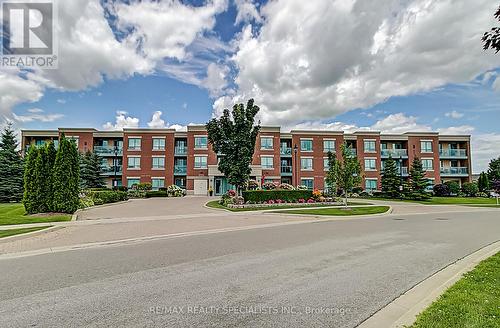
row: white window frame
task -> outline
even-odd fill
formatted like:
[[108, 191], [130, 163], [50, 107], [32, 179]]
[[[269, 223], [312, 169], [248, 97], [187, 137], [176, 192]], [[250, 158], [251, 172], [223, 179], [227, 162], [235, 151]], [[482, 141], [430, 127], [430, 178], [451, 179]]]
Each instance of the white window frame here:
[[140, 177], [127, 177], [127, 187], [130, 188], [132, 187], [133, 183], [132, 185], [128, 183], [130, 182], [129, 181], [133, 180], [137, 180], [139, 181], [133, 184], [139, 184], [141, 183], [140, 181]]
[[[165, 168], [165, 156], [152, 156], [152, 169], [155, 170], [164, 170]], [[155, 159], [163, 159], [163, 166], [155, 166]]]
[[[377, 171], [377, 167], [376, 158], [364, 158], [364, 170], [372, 172], [373, 171]], [[374, 167], [367, 167], [367, 161], [373, 161], [374, 165]]]
[[[303, 152], [313, 152], [314, 149], [313, 140], [312, 138], [301, 138], [300, 141], [300, 151]], [[311, 148], [310, 150], [304, 149], [303, 150], [302, 143], [303, 141], [307, 141], [311, 143]]]
[[[194, 136], [194, 149], [202, 149], [204, 150], [208, 148], [208, 137], [205, 135], [198, 135]], [[207, 140], [207, 141], [206, 145], [198, 146], [196, 141], [198, 140], [196, 139], [200, 139], [203, 138]]]
[[[420, 147], [421, 153], [433, 153], [433, 144], [432, 140], [420, 140]], [[427, 150], [427, 148], [424, 150], [423, 146], [422, 148], [423, 143], [429, 143], [430, 145], [430, 150]]]
[[[261, 156], [261, 165], [262, 169], [268, 169], [266, 170], [273, 169], [274, 169], [274, 156]], [[271, 159], [271, 166], [264, 165], [263, 160], [264, 159], [268, 160]]]
[[[377, 189], [378, 187], [378, 179], [376, 178], [365, 178], [365, 188], [363, 189], [368, 190], [374, 191], [372, 190], [379, 190]], [[375, 181], [375, 188], [367, 188], [367, 183], [368, 181], [373, 182], [371, 181]]]
[[[166, 142], [165, 137], [153, 137], [152, 140], [152, 150], [155, 151], [162, 151], [166, 149]], [[159, 140], [157, 141], [163, 141], [163, 145], [160, 145], [160, 147], [155, 147], [155, 141]]]
[[[205, 155], [197, 155], [195, 156], [194, 157], [194, 168], [197, 169], [206, 169], [208, 167], [207, 158], [209, 156]], [[204, 166], [203, 163], [199, 163], [203, 165], [201, 166], [197, 166], [197, 159], [200, 158], [205, 158], [204, 162]]]
[[[300, 165], [301, 171], [313, 171], [314, 165], [313, 157], [301, 157], [300, 160]], [[311, 164], [310, 168], [304, 168], [303, 165], [303, 160], [310, 160]]]
[[[434, 171], [434, 159], [432, 158], [423, 158], [421, 159], [422, 163], [422, 166], [424, 171], [430, 172]], [[424, 167], [424, 161], [427, 162], [427, 161], [431, 161], [431, 165], [432, 164], [430, 169], [427, 169], [425, 165]]]
[[[141, 156], [139, 155], [133, 155], [131, 156], [127, 156], [127, 170], [140, 170], [141, 168]], [[130, 159], [138, 159], [138, 166], [131, 167], [130, 164]]]
[[[328, 153], [330, 150], [333, 153], [337, 152], [336, 151], [336, 139], [323, 139], [323, 151], [324, 153]], [[329, 142], [333, 142], [333, 149], [328, 148], [328, 150], [325, 146], [325, 144], [326, 142], [331, 143]]]
[[[151, 180], [151, 185], [153, 190], [159, 190], [159, 188], [164, 188], [165, 186], [165, 178], [163, 177], [152, 177]], [[153, 182], [154, 180], [161, 181], [163, 182], [161, 186], [155, 187]]]
[[[127, 149], [133, 151], [140, 151], [142, 146], [142, 138], [140, 137], [128, 137], [127, 142]], [[133, 147], [132, 149], [130, 146], [130, 141], [132, 140], [139, 140], [139, 144], [138, 148]]]
[[[261, 150], [273, 150], [274, 148], [274, 141], [273, 136], [261, 136], [260, 138], [261, 146]], [[263, 143], [264, 140], [269, 141], [269, 140], [271, 141], [270, 146], [270, 148], [264, 146]]]
[[310, 177], [302, 177], [300, 181], [301, 181], [301, 185], [307, 186], [306, 185], [305, 183], [304, 185], [304, 181], [312, 181], [312, 185], [310, 190], [314, 190], [314, 178]]
[[329, 158], [327, 157], [323, 157], [323, 162], [324, 170], [325, 172], [329, 170], [329, 162], [328, 164]]
[[[376, 139], [364, 139], [363, 142], [363, 147], [364, 153], [376, 153]], [[366, 148], [367, 143], [373, 143], [374, 147], [373, 146], [373, 150], [369, 149], [367, 151], [367, 146]]]

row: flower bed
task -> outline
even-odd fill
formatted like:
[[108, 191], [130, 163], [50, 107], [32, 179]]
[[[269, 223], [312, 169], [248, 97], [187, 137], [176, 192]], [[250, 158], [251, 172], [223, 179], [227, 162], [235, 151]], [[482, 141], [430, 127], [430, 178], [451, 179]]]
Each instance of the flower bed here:
[[225, 205], [229, 208], [270, 208], [278, 206], [282, 206], [285, 205], [291, 207], [295, 207], [299, 206], [301, 207], [310, 206], [312, 207], [320, 205], [323, 206], [338, 206], [343, 205], [343, 202], [331, 201], [327, 201], [329, 202], [310, 202], [288, 203], [272, 203], [250, 204], [242, 204], [244, 205], [229, 204]]

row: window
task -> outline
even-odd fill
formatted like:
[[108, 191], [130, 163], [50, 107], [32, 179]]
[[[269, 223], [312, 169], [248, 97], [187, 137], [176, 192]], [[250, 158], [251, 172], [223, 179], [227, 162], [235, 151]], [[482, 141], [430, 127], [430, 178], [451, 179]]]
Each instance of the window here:
[[375, 171], [376, 169], [376, 160], [374, 159], [366, 159], [364, 160], [365, 164], [365, 170], [368, 171]]
[[313, 144], [312, 140], [305, 140], [301, 139], [300, 144], [301, 142], [301, 151], [312, 151], [313, 149]]
[[373, 140], [365, 140], [364, 143], [364, 150], [365, 154], [367, 152], [371, 153], [376, 152], [376, 142]]
[[140, 157], [128, 157], [127, 167], [130, 169], [140, 169]]
[[263, 169], [272, 169], [273, 167], [273, 162], [274, 158], [273, 157], [265, 156], [261, 156], [261, 165]]
[[136, 178], [128, 178], [127, 181], [127, 187], [130, 188], [134, 185], [140, 184], [140, 179]]
[[208, 141], [207, 137], [203, 137], [205, 136], [201, 137], [195, 137], [195, 149], [206, 149], [207, 147]]
[[433, 171], [433, 159], [422, 159], [422, 166], [424, 171]]
[[432, 151], [432, 141], [421, 141], [421, 152], [427, 153], [431, 153]]
[[272, 150], [273, 148], [273, 138], [269, 137], [261, 137], [261, 149]]
[[207, 168], [207, 157], [205, 156], [195, 156], [195, 160], [194, 167], [199, 169], [200, 168]]
[[140, 150], [141, 146], [141, 139], [139, 138], [129, 138], [128, 141], [128, 149], [131, 150]]
[[151, 182], [153, 191], [154, 190], [157, 190], [164, 187], [164, 179], [162, 178], [152, 178]]
[[323, 161], [324, 159], [324, 171], [328, 171], [329, 169], [329, 162], [328, 158], [324, 158]]
[[324, 152], [335, 152], [335, 140], [324, 140], [323, 143], [324, 148]]
[[312, 190], [314, 187], [314, 182], [313, 178], [302, 178], [301, 181], [301, 185], [305, 186], [310, 190]]
[[377, 180], [375, 179], [366, 179], [365, 182], [365, 189], [368, 191], [372, 191], [377, 189]]
[[165, 139], [163, 138], [153, 138], [153, 150], [165, 150]]
[[435, 185], [435, 179], [433, 178], [429, 178], [431, 179], [428, 179], [429, 184], [427, 185], [426, 190], [427, 191], [433, 191], [434, 183]]
[[313, 159], [311, 158], [301, 158], [301, 169], [304, 170], [312, 170], [313, 168]]
[[152, 160], [152, 168], [155, 169], [164, 169], [165, 167], [165, 158], [163, 157], [153, 157]]

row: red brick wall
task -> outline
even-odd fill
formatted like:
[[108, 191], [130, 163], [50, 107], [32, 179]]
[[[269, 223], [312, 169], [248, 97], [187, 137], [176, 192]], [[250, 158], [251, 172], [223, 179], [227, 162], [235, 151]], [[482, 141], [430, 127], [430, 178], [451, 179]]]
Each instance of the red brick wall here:
[[[434, 135], [429, 135], [425, 136], [408, 136], [408, 149], [409, 171], [411, 168], [412, 162], [415, 157], [417, 157], [421, 159], [426, 158], [432, 158], [433, 160], [434, 171], [427, 171], [425, 175], [428, 178], [433, 178], [435, 184], [439, 184], [441, 180], [440, 178], [439, 145], [439, 140], [438, 136]], [[432, 153], [422, 153], [420, 141], [428, 141], [432, 141]]]
[[[262, 172], [263, 177], [279, 177], [281, 173], [280, 172], [280, 132], [261, 132], [257, 137], [256, 141], [254, 154], [252, 162], [253, 165], [261, 165], [261, 156], [266, 155], [273, 156], [273, 169], [263, 169]], [[273, 137], [273, 149], [269, 150], [261, 149], [261, 137], [265, 136]]]
[[[365, 190], [365, 178], [377, 178], [377, 188], [380, 189], [381, 187], [381, 156], [380, 135], [372, 135], [368, 134], [364, 135], [358, 134], [356, 140], [357, 156], [361, 164], [363, 177], [361, 187]], [[365, 171], [365, 158], [374, 158], [376, 161], [376, 171]], [[375, 140], [375, 152], [371, 153], [365, 153], [364, 146], [364, 140]]]

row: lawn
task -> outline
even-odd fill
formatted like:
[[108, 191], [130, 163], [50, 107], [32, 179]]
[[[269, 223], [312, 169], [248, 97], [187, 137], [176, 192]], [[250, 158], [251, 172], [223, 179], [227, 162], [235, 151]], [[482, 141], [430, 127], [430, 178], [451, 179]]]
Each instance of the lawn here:
[[8, 237], [10, 236], [22, 234], [32, 232], [37, 231], [51, 227], [52, 226], [45, 226], [41, 227], [36, 227], [26, 228], [14, 229], [4, 230], [0, 230], [0, 238]]
[[[259, 211], [263, 210], [297, 208], [304, 208], [332, 206], [333, 205], [328, 205], [319, 203], [314, 205], [289, 205], [285, 204], [266, 207], [248, 208], [229, 208], [218, 203], [218, 200], [207, 202], [206, 206], [211, 207], [209, 208], [223, 209], [235, 212], [254, 211]], [[349, 202], [348, 205], [369, 205], [369, 203], [355, 202]]]
[[369, 198], [367, 199], [379, 200], [394, 201], [413, 202], [422, 204], [435, 205], [496, 205], [496, 198], [469, 197], [432, 197], [431, 199], [423, 201], [410, 200], [404, 199], [406, 200], [384, 198], [380, 198], [376, 197], [377, 198]]
[[10, 203], [8, 204], [0, 204], [0, 225], [20, 224], [52, 222], [67, 221], [71, 221], [71, 215], [65, 215], [61, 214], [55, 215], [34, 215], [36, 216], [25, 215], [25, 210], [23, 205], [18, 203]]
[[465, 274], [464, 277], [451, 287], [437, 300], [428, 308], [418, 315], [416, 322], [410, 328], [457, 328], [461, 327], [478, 328], [487, 328], [500, 327], [500, 252], [495, 255], [481, 262], [475, 269], [470, 272]]
[[356, 207], [345, 209], [341, 208], [307, 209], [292, 210], [282, 211], [275, 211], [278, 213], [292, 214], [313, 215], [338, 216], [342, 216], [363, 215], [384, 213], [388, 211], [390, 207], [388, 206], [372, 206], [368, 207]]

